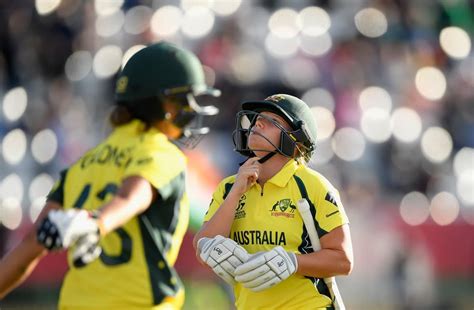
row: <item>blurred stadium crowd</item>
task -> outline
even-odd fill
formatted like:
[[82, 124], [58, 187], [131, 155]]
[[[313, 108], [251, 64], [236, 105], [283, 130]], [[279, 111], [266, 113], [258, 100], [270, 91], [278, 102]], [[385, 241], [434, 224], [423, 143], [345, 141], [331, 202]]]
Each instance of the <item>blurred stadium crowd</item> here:
[[[319, 134], [316, 153], [310, 164], [339, 188], [351, 222], [355, 256], [354, 274], [339, 281], [349, 309], [471, 309], [474, 305], [474, 126], [474, 58], [472, 47], [474, 24], [474, 2], [467, 0], [183, 0], [102, 0], [88, 1], [62, 0], [0, 1], [0, 258], [14, 244], [39, 213], [49, 190], [61, 170], [108, 133], [107, 116], [113, 106], [114, 76], [130, 56], [149, 42], [167, 40], [195, 51], [205, 66], [207, 81], [224, 91], [217, 103], [221, 111], [213, 126], [214, 131], [195, 150], [189, 150], [189, 191], [192, 202], [192, 229], [198, 227], [219, 179], [235, 172], [241, 159], [233, 150], [231, 134], [235, 124], [235, 114], [241, 102], [248, 99], [262, 99], [272, 93], [289, 93], [300, 97], [311, 106], [318, 124]], [[215, 307], [229, 308], [231, 298], [218, 280], [196, 264], [188, 237], [178, 267], [188, 284], [187, 308], [209, 308], [209, 300], [203, 301], [196, 292], [215, 295]], [[6, 306], [54, 305], [64, 265], [54, 254], [33, 279], [4, 301]], [[47, 283], [49, 288], [40, 291], [43, 296], [33, 294]]]

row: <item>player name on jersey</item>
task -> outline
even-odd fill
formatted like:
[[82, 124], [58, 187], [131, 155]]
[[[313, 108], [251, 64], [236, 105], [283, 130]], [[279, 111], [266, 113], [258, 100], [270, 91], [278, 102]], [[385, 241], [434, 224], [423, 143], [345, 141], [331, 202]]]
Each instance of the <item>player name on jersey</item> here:
[[115, 146], [105, 144], [97, 149], [85, 155], [81, 160], [81, 168], [84, 169], [90, 165], [95, 163], [97, 164], [104, 165], [110, 163], [114, 164], [119, 167], [127, 166], [132, 161], [131, 154], [131, 148], [127, 148], [121, 149]]
[[286, 245], [286, 237], [284, 232], [274, 231], [245, 230], [247, 231], [238, 231], [234, 232], [233, 237], [234, 241], [242, 245], [257, 244], [264, 245], [262, 244], [275, 245]]

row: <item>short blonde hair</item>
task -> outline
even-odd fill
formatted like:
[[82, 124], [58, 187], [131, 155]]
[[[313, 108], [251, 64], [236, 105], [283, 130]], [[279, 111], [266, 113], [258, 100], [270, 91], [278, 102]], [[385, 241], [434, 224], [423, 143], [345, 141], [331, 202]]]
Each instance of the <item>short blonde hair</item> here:
[[310, 154], [312, 154], [306, 149], [308, 148], [301, 143], [299, 142], [296, 143], [294, 158], [299, 164], [303, 164], [304, 165], [308, 164], [311, 158]]

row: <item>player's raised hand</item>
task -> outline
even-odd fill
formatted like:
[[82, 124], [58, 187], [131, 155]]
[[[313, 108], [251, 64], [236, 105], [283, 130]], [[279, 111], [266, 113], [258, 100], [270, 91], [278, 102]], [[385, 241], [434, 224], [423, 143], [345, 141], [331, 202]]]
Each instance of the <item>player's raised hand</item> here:
[[201, 238], [198, 242], [198, 249], [200, 257], [216, 274], [228, 283], [232, 285], [235, 284], [234, 276], [235, 276], [234, 272], [236, 268], [244, 263], [250, 256], [244, 248], [231, 239], [218, 235], [213, 238]]
[[239, 266], [235, 269], [235, 280], [241, 283], [245, 287], [255, 292], [261, 291], [269, 288], [277, 284], [286, 279], [296, 272], [298, 265], [295, 253], [285, 251], [281, 246], [278, 246], [269, 251], [260, 252], [253, 255], [243, 264]]
[[258, 161], [260, 158], [256, 157], [252, 157], [247, 160], [239, 169], [233, 187], [232, 185], [232, 190], [237, 192], [242, 195], [254, 184], [256, 183], [260, 173], [261, 165]]

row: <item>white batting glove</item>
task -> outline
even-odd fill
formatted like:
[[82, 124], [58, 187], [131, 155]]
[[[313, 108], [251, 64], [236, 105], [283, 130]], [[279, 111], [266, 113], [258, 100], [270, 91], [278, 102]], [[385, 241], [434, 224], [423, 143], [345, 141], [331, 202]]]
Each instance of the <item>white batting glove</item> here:
[[100, 235], [97, 221], [90, 212], [84, 210], [74, 209], [70, 209], [66, 211], [62, 210], [54, 210], [48, 213], [48, 215], [42, 222], [37, 232], [37, 239], [44, 247], [50, 250], [56, 250], [65, 248], [69, 248], [74, 245], [72, 257], [74, 266], [78, 267], [82, 267], [96, 259], [100, 255], [101, 251], [99, 244]]
[[213, 238], [201, 238], [198, 242], [198, 250], [201, 258], [207, 265], [211, 267], [214, 272], [229, 284], [234, 285], [235, 283], [234, 276], [234, 272], [236, 268], [244, 263], [250, 256], [244, 248], [231, 239], [218, 235]]
[[252, 255], [248, 261], [235, 269], [235, 280], [241, 283], [245, 287], [255, 292], [262, 291], [275, 285], [286, 279], [291, 275], [297, 271], [297, 261], [295, 253], [286, 252], [281, 246], [278, 246], [269, 251], [261, 252]]
[[102, 250], [99, 244], [100, 237], [99, 234], [89, 233], [79, 238], [75, 243], [72, 256], [73, 264], [76, 268], [80, 268], [85, 266], [93, 261], [100, 256]]

